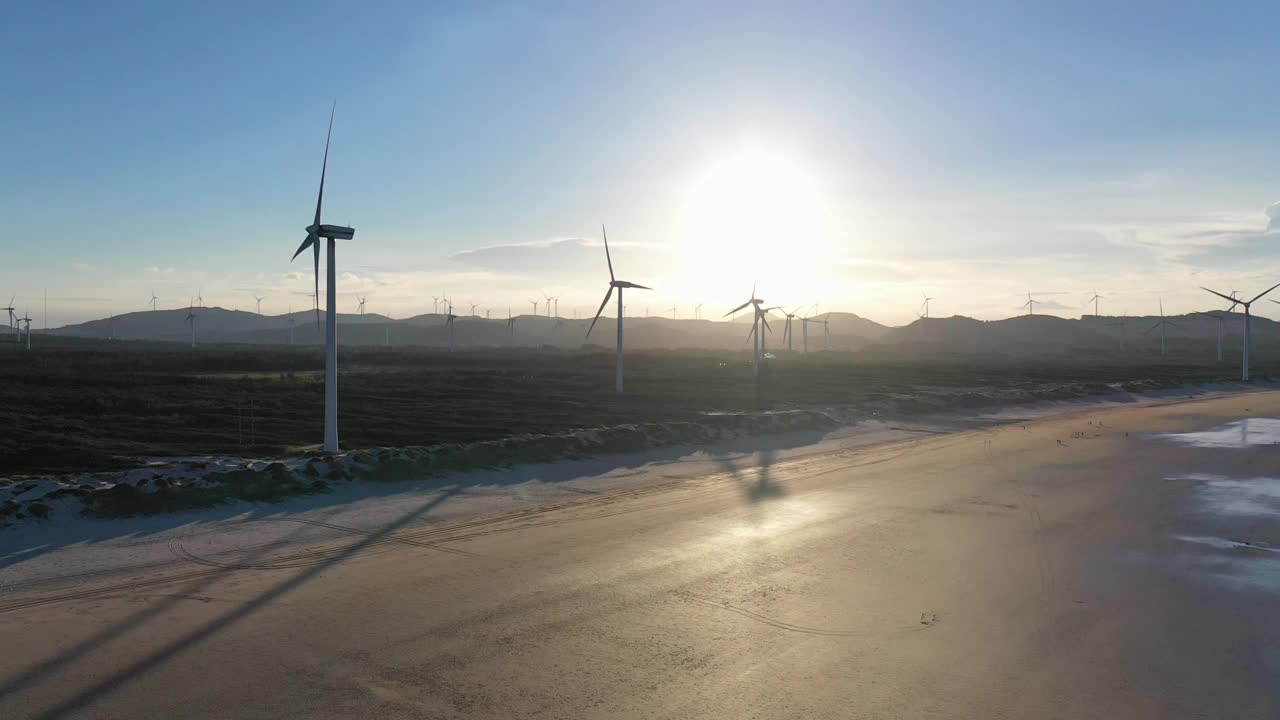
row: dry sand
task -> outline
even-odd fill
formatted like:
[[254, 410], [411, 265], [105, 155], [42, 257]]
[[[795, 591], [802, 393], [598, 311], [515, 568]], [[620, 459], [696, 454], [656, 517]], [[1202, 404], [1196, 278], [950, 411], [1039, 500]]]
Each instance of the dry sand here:
[[[1280, 631], [1272, 616], [1280, 593], [1280, 427], [1280, 392], [1159, 406], [1092, 409], [989, 430], [899, 433], [897, 442], [867, 447], [831, 444], [687, 458], [509, 483], [454, 482], [367, 499], [363, 515], [336, 501], [307, 511], [182, 522], [82, 526], [0, 555], [0, 717], [258, 717], [1083, 718], [1279, 717]], [[92, 542], [66, 547], [78, 532]]]

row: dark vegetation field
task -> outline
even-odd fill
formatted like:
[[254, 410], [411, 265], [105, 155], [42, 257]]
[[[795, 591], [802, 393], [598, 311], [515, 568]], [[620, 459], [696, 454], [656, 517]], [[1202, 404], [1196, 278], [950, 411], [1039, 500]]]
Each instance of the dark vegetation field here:
[[[1236, 365], [1092, 364], [1082, 357], [1017, 361], [1000, 358], [909, 359], [853, 353], [818, 353], [773, 359], [767, 379], [757, 388], [752, 384], [748, 353], [674, 352], [630, 354], [627, 359], [627, 395], [613, 394], [613, 354], [525, 350], [466, 351], [453, 354], [427, 350], [344, 349], [340, 357], [339, 401], [341, 442], [345, 448], [461, 442], [633, 422], [688, 419], [703, 412], [853, 405], [910, 392], [913, 385], [1013, 388], [1072, 383], [1103, 393], [1107, 382], [1150, 380], [1162, 386], [1230, 380], [1239, 374]], [[29, 353], [0, 349], [0, 474], [113, 469], [136, 464], [135, 457], [210, 454], [278, 455], [318, 442], [322, 434], [322, 362], [319, 349], [248, 346], [206, 346], [194, 351], [181, 345], [61, 340]], [[1255, 378], [1267, 380], [1280, 366], [1255, 366]]]

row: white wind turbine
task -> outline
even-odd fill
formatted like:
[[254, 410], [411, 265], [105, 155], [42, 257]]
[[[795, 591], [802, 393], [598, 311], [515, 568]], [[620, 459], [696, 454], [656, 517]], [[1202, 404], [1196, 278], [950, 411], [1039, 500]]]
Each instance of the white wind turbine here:
[[[1203, 315], [1217, 320], [1217, 336], [1216, 357], [1218, 362], [1223, 361], [1223, 341], [1226, 316], [1229, 312], [1217, 311], [1201, 311], [1195, 314]], [[1276, 302], [1272, 299], [1271, 302]]]
[[930, 297], [923, 293], [922, 292], [923, 301], [922, 305], [923, 309], [922, 318], [928, 319], [930, 316], [929, 312], [930, 308], [930, 302], [937, 298]]
[[[304, 250], [310, 246], [313, 250], [316, 293], [318, 299], [320, 238], [327, 239], [327, 301], [325, 347], [325, 428], [323, 450], [332, 453], [338, 451], [337, 406], [337, 384], [336, 291], [336, 239], [351, 240], [354, 236], [354, 229], [349, 227], [321, 224], [321, 213], [328, 152], [334, 113], [332, 108], [327, 136], [319, 191], [313, 223], [306, 228], [307, 236], [294, 255], [294, 259]], [[316, 312], [319, 321], [318, 301]]]
[[199, 289], [195, 301], [196, 305], [202, 308], [204, 307], [204, 300], [202, 296], [202, 289]]
[[449, 342], [449, 351], [450, 353], [454, 352], [455, 344], [455, 323], [457, 316], [453, 313], [452, 304], [447, 304], [446, 325], [448, 330]]
[[17, 317], [13, 303], [17, 296], [13, 294], [7, 308], [3, 308], [8, 313], [8, 323], [10, 328], [16, 327], [16, 323]]
[[439, 296], [432, 296], [433, 302], [433, 314], [436, 314], [438, 311], [439, 302], [440, 298]]
[[1091, 298], [1086, 302], [1086, 306], [1089, 302], [1094, 303], [1095, 317], [1099, 317], [1099, 299], [1105, 299], [1105, 297], [1098, 294], [1095, 289]]
[[[29, 315], [29, 312], [24, 312], [24, 317], [19, 320], [20, 322], [25, 323], [26, 345], [28, 352], [31, 348], [31, 325], [32, 319]], [[21, 342], [21, 331], [18, 338]]]
[[754, 284], [749, 300], [724, 315], [724, 318], [733, 315], [749, 306], [752, 307], [752, 328], [747, 338], [753, 340], [753, 377], [758, 378], [762, 349], [762, 336], [758, 331], [758, 327], [763, 319], [767, 329], [767, 321], [763, 317], [761, 307], [763, 300], [755, 297], [756, 288]]
[[261, 297], [254, 295], [256, 303], [256, 314], [261, 315], [261, 303], [265, 296]]
[[536, 318], [538, 316], [537, 309], [539, 304], [539, 300], [534, 299], [530, 301], [533, 306], [533, 314]]
[[152, 306], [152, 310], [154, 313], [157, 309], [156, 303], [158, 299], [155, 295], [153, 290], [151, 294], [150, 303]]
[[1161, 352], [1162, 357], [1166, 355], [1166, 328], [1174, 324], [1163, 315], [1162, 298], [1159, 302], [1160, 318], [1158, 322], [1143, 333], [1148, 334], [1157, 328], [1160, 328]]
[[365, 315], [365, 307], [368, 296], [364, 297], [357, 296], [358, 301], [357, 314], [360, 315]]
[[616, 287], [618, 293], [617, 306], [618, 310], [617, 325], [615, 392], [621, 394], [624, 390], [623, 376], [624, 362], [624, 316], [623, 293], [625, 288], [644, 289], [653, 289], [632, 282], [616, 279], [612, 266], [611, 257], [607, 243], [607, 231], [602, 223], [602, 232], [606, 253], [606, 258], [610, 275], [610, 281], [609, 288], [585, 336], [588, 337], [609, 301]]
[[674, 305], [669, 309], [672, 314], [672, 318], [673, 320], [677, 319], [678, 315], [678, 307]]
[[1032, 293], [1028, 292], [1026, 295], [1028, 301], [1021, 306], [1028, 308], [1028, 315], [1034, 315], [1034, 305], [1040, 302], [1036, 300], [1032, 297]]
[[1280, 282], [1247, 301], [1246, 301], [1203, 287], [1200, 288], [1232, 303], [1232, 309], [1237, 304], [1244, 307], [1244, 328], [1242, 340], [1242, 381], [1249, 381], [1249, 354], [1251, 342], [1251, 305], [1277, 287], [1280, 287]]
[[701, 309], [704, 305], [700, 303], [695, 306], [694, 311], [694, 320], [701, 320]]
[[[783, 310], [786, 319], [784, 326], [784, 340], [787, 344], [788, 353], [793, 352], [793, 341], [794, 337], [793, 322], [796, 318], [799, 318], [798, 311], [804, 306], [798, 306], [790, 312]], [[802, 325], [804, 324], [802, 318]]]
[[194, 300], [189, 306], [189, 310], [185, 320], [190, 325], [191, 331], [191, 347], [196, 348], [196, 336], [197, 338], [196, 324], [197, 316], [194, 312]]

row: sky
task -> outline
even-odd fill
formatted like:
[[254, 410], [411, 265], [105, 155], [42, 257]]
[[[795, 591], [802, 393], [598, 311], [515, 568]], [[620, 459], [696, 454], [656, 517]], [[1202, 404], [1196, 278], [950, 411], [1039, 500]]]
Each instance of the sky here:
[[[1252, 296], [1280, 280], [1280, 223], [1267, 214], [1280, 195], [1275, 68], [1280, 67], [1276, 3], [951, 2], [583, 2], [41, 3], [17, 0], [0, 26], [0, 216], [0, 292], [44, 326], [45, 292], [50, 326], [146, 309], [153, 291], [161, 308], [185, 307], [195, 293], [216, 306], [277, 313], [311, 307], [309, 256], [290, 261], [312, 218], [330, 105], [337, 103], [323, 221], [356, 227], [356, 238], [338, 245], [338, 310], [353, 311], [363, 295], [369, 311], [403, 317], [433, 311], [433, 296], [447, 295], [463, 312], [528, 313], [532, 300], [557, 295], [561, 316], [593, 314], [609, 282], [600, 229], [606, 224], [617, 277], [655, 288], [628, 293], [628, 314], [718, 316], [747, 299], [754, 283], [765, 301], [806, 312], [849, 311], [892, 325], [913, 321], [928, 293], [934, 314], [996, 319], [1022, 313], [1028, 290], [1037, 294], [1037, 311], [1078, 317], [1096, 290], [1102, 314], [1182, 313], [1219, 306], [1199, 285]], [[1257, 313], [1280, 318], [1280, 307], [1263, 302]]]

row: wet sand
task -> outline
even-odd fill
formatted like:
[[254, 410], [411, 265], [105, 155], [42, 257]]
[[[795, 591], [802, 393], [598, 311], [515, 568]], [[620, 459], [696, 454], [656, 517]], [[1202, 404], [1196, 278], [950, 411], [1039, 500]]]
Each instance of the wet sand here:
[[169, 544], [175, 563], [0, 591], [0, 717], [426, 717], [1167, 718], [1280, 716], [1280, 629], [1273, 612], [1280, 595], [1280, 423], [1280, 392], [1161, 406], [1101, 409], [1009, 426], [791, 457], [765, 453], [662, 483], [608, 488], [500, 512], [423, 525], [416, 521], [466, 494], [446, 487], [403, 502], [369, 526], [341, 526], [338, 537], [307, 538], [315, 523], [296, 523], [301, 542], [269, 543], [206, 556], [199, 538], [175, 537]]

